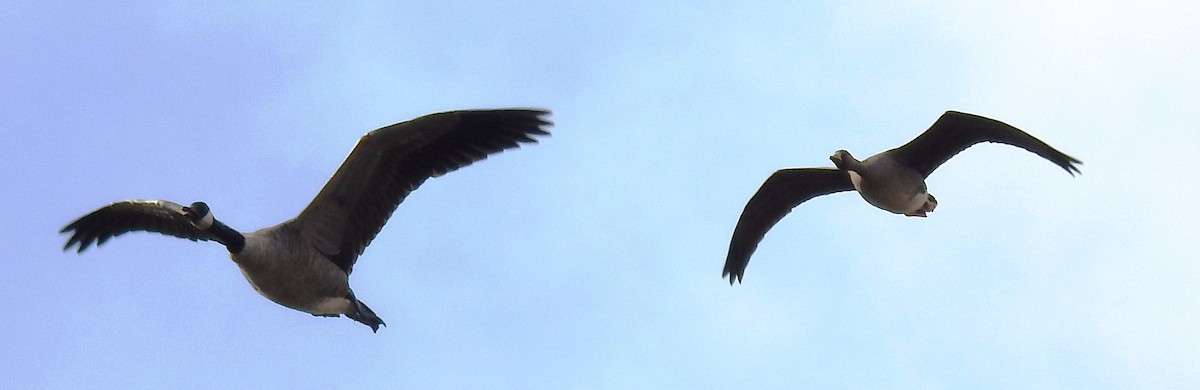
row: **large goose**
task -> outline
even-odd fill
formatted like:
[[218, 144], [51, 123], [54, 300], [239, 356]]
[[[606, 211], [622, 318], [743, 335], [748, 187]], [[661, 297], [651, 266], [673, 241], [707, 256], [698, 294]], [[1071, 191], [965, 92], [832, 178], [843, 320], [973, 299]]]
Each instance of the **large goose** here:
[[457, 111], [436, 113], [377, 129], [362, 136], [350, 154], [308, 206], [291, 220], [249, 233], [240, 233], [214, 218], [207, 204], [198, 201], [186, 206], [163, 200], [124, 200], [104, 206], [65, 226], [60, 233], [74, 232], [64, 246], [64, 251], [77, 244], [80, 253], [94, 243], [100, 245], [113, 237], [132, 231], [150, 231], [196, 241], [216, 241], [224, 245], [251, 286], [263, 296], [281, 305], [318, 316], [336, 317], [343, 314], [376, 330], [385, 322], [355, 296], [347, 281], [356, 260], [380, 230], [401, 201], [427, 179], [453, 171], [498, 152], [536, 141], [532, 136], [547, 136], [548, 111], [523, 109]]
[[1057, 150], [1021, 130], [1000, 121], [976, 115], [948, 110], [929, 129], [905, 145], [875, 155], [859, 162], [846, 150], [835, 151], [830, 157], [836, 168], [791, 168], [775, 171], [748, 201], [733, 232], [722, 276], [740, 283], [750, 257], [768, 230], [799, 204], [815, 197], [854, 189], [869, 203], [883, 210], [912, 217], [924, 217], [936, 207], [937, 201], [927, 190], [925, 180], [936, 168], [961, 151], [979, 142], [995, 142], [1016, 146], [1041, 156], [1059, 166], [1072, 175], [1079, 172], [1075, 164], [1080, 161]]

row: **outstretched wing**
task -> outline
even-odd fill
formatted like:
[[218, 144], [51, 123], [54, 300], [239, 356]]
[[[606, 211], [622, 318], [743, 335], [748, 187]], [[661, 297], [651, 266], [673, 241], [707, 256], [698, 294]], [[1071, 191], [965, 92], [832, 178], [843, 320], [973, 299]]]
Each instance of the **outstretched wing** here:
[[731, 285], [736, 281], [740, 283], [749, 259], [764, 236], [771, 228], [795, 207], [814, 197], [854, 189], [846, 173], [834, 168], [794, 168], [778, 170], [771, 175], [751, 198], [746, 205], [733, 232], [722, 277], [728, 277]]
[[908, 143], [887, 152], [893, 157], [920, 172], [924, 177], [928, 177], [936, 168], [961, 151], [980, 142], [996, 142], [1019, 147], [1036, 154], [1054, 163], [1073, 175], [1081, 171], [1073, 164], [1081, 164], [1081, 161], [1063, 153], [1023, 131], [1000, 121], [976, 115], [953, 111], [947, 111], [926, 131]]
[[357, 258], [382, 228], [392, 213], [405, 197], [430, 177], [439, 176], [483, 159], [489, 155], [527, 143], [537, 142], [533, 137], [550, 135], [543, 127], [552, 124], [543, 118], [550, 111], [531, 109], [455, 111], [432, 114], [372, 131], [362, 137], [346, 159], [308, 206], [290, 223], [299, 229], [303, 237], [332, 259], [343, 271], [350, 273]]
[[79, 218], [62, 229], [60, 233], [74, 232], [63, 247], [65, 251], [78, 244], [77, 253], [81, 253], [93, 244], [99, 246], [111, 238], [132, 231], [149, 231], [196, 241], [216, 240], [214, 236], [194, 226], [183, 214], [183, 206], [164, 200], [125, 200], [109, 204]]

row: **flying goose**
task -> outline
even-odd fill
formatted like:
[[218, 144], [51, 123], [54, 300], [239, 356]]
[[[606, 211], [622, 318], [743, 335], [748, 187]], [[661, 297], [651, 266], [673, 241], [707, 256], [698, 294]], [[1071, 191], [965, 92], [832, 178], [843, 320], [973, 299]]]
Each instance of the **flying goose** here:
[[886, 211], [912, 217], [924, 217], [936, 207], [937, 201], [927, 190], [925, 180], [936, 168], [961, 151], [979, 142], [996, 142], [1019, 147], [1043, 157], [1064, 169], [1073, 176], [1081, 171], [1074, 165], [1080, 161], [1057, 150], [1021, 130], [1000, 121], [976, 115], [948, 110], [925, 132], [906, 144], [859, 161], [845, 150], [838, 150], [829, 157], [837, 168], [788, 168], [774, 172], [748, 201], [733, 232], [722, 276], [728, 277], [731, 285], [736, 281], [740, 283], [750, 257], [768, 230], [799, 204], [815, 197], [854, 189], [870, 204]]
[[217, 220], [203, 201], [184, 206], [164, 200], [123, 200], [102, 207], [65, 226], [59, 233], [73, 232], [63, 248], [65, 252], [76, 245], [79, 254], [94, 243], [99, 246], [111, 238], [132, 231], [150, 231], [196, 241], [216, 241], [224, 245], [250, 285], [264, 297], [283, 306], [318, 316], [337, 317], [343, 314], [370, 327], [375, 332], [385, 322], [355, 296], [347, 281], [355, 262], [405, 197], [426, 180], [463, 167], [506, 149], [516, 148], [522, 143], [535, 143], [533, 136], [549, 136], [544, 127], [552, 124], [543, 118], [550, 111], [527, 109], [471, 110], [436, 113], [381, 128], [365, 134], [323, 188], [299, 215], [283, 223], [248, 233], [242, 233]]

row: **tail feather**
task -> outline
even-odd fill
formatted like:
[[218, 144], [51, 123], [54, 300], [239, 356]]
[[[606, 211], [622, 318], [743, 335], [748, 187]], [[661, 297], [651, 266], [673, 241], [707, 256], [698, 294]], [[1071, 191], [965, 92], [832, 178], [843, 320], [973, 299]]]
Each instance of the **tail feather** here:
[[351, 299], [356, 303], [356, 311], [352, 313], [346, 313], [347, 317], [370, 327], [373, 332], [377, 332], [380, 326], [386, 326], [386, 323], [380, 318], [363, 302], [351, 297]]

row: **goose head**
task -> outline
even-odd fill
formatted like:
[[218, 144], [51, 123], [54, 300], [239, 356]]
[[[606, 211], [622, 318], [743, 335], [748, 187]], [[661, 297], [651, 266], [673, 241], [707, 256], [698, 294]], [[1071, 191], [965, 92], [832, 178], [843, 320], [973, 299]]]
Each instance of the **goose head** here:
[[853, 157], [847, 150], [836, 150], [829, 158], [839, 170], [846, 171], [853, 171], [858, 172], [861, 167], [861, 162]]
[[196, 227], [213, 235], [216, 240], [226, 246], [231, 253], [238, 253], [245, 247], [245, 238], [241, 233], [218, 221], [214, 218], [209, 207], [206, 203], [198, 201], [182, 207], [182, 214], [186, 218]]
[[202, 230], [208, 230], [212, 227], [214, 220], [209, 207], [205, 202], [192, 202], [189, 206], [183, 206], [183, 215], [194, 224], [194, 225]]

